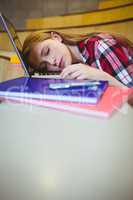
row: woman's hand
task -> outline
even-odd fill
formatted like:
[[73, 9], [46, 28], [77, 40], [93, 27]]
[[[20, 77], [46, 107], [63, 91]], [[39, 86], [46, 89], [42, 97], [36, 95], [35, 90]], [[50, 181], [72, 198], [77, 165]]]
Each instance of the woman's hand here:
[[95, 79], [96, 77], [96, 79], [100, 78], [98, 79], [103, 78], [100, 76], [103, 76], [103, 71], [100, 70], [96, 68], [91, 67], [85, 64], [79, 63], [78, 64], [74, 64], [70, 65], [63, 69], [63, 70], [60, 75], [61, 75], [62, 78], [71, 79]]
[[60, 78], [69, 79], [80, 79], [84, 80], [85, 79], [102, 80], [107, 80], [111, 83], [110, 84], [118, 86], [123, 86], [124, 88], [124, 85], [113, 77], [107, 73], [103, 71], [103, 70], [88, 66], [88, 65], [80, 63], [76, 64], [73, 64], [68, 66], [64, 68], [60, 75], [62, 77]]

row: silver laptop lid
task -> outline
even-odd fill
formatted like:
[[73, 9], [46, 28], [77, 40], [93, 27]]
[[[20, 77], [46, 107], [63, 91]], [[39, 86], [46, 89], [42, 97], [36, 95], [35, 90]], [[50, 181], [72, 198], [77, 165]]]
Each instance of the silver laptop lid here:
[[7, 32], [8, 35], [11, 42], [12, 43], [16, 53], [20, 60], [20, 61], [25, 73], [25, 76], [30, 76], [29, 71], [28, 73], [28, 68], [29, 68], [28, 64], [25, 59], [22, 53], [22, 45], [18, 36], [12, 23], [1, 13], [0, 14], [0, 22], [2, 25], [4, 31]]

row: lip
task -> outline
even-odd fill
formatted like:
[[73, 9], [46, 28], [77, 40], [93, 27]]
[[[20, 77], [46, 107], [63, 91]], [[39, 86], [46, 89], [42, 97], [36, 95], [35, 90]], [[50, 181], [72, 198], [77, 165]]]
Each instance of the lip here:
[[61, 57], [59, 64], [59, 66], [60, 68], [64, 68], [64, 64], [63, 57]]

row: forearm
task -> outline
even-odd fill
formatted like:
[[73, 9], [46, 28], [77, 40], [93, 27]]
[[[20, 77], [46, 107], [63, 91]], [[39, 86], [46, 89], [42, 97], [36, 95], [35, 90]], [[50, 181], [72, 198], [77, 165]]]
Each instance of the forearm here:
[[88, 74], [88, 79], [89, 77], [89, 76], [93, 79], [100, 80], [105, 80], [109, 81], [109, 84], [114, 86], [123, 87], [127, 87], [115, 78], [106, 72], [100, 69], [96, 69], [92, 68], [92, 70], [91, 77], [90, 75], [90, 71]]
[[103, 78], [104, 80], [108, 80], [110, 85], [121, 87], [127, 87], [115, 78], [109, 74], [105, 72], [103, 72]]

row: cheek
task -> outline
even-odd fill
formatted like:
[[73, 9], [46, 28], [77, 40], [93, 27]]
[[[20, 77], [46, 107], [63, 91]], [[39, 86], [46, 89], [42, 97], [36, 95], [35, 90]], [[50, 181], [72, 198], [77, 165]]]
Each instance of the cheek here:
[[64, 47], [62, 50], [63, 55], [64, 53], [64, 58], [68, 66], [69, 63], [69, 66], [72, 62], [72, 57], [69, 49], [65, 46]]
[[70, 51], [66, 51], [65, 57], [66, 63], [66, 65], [71, 65], [72, 63], [72, 57]]
[[72, 59], [70, 51], [65, 44], [61, 43], [57, 43], [59, 44], [56, 44], [55, 48], [51, 50], [51, 55], [54, 55], [54, 59], [55, 57], [58, 61], [61, 57], [63, 57], [65, 64], [65, 66], [68, 65], [72, 64]]
[[69, 55], [69, 51], [66, 45], [62, 43], [58, 43], [58, 44], [55, 49], [55, 53], [58, 55], [67, 55], [68, 56]]

